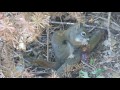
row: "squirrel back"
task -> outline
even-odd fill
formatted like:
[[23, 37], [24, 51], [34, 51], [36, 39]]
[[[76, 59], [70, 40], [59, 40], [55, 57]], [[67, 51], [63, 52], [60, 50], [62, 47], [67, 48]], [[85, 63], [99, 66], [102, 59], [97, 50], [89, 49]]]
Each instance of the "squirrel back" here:
[[[66, 36], [65, 35], [66, 31], [58, 31], [54, 32], [54, 33], [52, 37], [52, 47], [55, 53], [56, 59], [58, 60], [63, 59], [64, 60], [66, 58], [69, 56], [69, 52], [68, 54], [69, 50], [69, 47], [67, 45], [68, 41], [67, 43]], [[62, 61], [62, 60], [60, 61], [61, 63]], [[63, 62], [64, 62], [65, 61], [63, 61]]]

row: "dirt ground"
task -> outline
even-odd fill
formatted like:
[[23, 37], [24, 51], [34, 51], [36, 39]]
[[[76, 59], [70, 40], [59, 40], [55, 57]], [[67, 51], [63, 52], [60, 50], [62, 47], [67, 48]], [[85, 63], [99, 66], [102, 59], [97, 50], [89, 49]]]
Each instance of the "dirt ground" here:
[[38, 62], [34, 63], [31, 63], [31, 61], [36, 60], [46, 60], [50, 62], [55, 62], [55, 57], [53, 49], [51, 45], [51, 38], [54, 32], [60, 30], [65, 30], [72, 25], [76, 23], [84, 23], [84, 27], [89, 31], [93, 31], [93, 36], [94, 34], [94, 30], [100, 29], [107, 30], [109, 34], [106, 34], [106, 38], [90, 53], [90, 65], [81, 62], [80, 64], [76, 65], [75, 69], [71, 68], [73, 69], [67, 71], [64, 76], [66, 78], [120, 78], [120, 12], [1, 12], [0, 15], [0, 78], [54, 78], [59, 78], [59, 77], [56, 72], [56, 71], [51, 68], [47, 68], [43, 63], [42, 67]]

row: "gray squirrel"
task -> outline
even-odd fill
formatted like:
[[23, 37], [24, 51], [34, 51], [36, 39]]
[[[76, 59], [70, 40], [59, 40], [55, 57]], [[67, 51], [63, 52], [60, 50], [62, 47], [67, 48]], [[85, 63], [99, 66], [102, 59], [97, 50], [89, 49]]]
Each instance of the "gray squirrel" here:
[[[78, 24], [74, 25], [68, 28], [67, 30], [55, 31], [52, 36], [51, 41], [52, 47], [54, 51], [55, 55], [55, 58], [56, 62], [51, 62], [43, 60], [32, 60], [32, 63], [35, 64], [39, 65], [40, 66], [48, 68], [52, 68], [56, 70], [58, 70], [58, 72], [62, 70], [63, 72], [63, 68], [60, 68], [61, 66], [64, 67], [68, 62], [71, 66], [74, 63], [78, 63], [76, 62], [80, 61], [81, 57], [79, 54], [84, 51], [86, 52], [86, 50], [90, 52], [95, 48], [102, 39], [102, 37], [103, 39], [105, 35], [106, 36], [105, 30], [101, 30], [95, 31], [93, 35], [92, 35], [86, 30], [85, 29], [82, 24]], [[78, 59], [75, 59], [76, 58]]]
[[76, 24], [76, 25], [69, 27], [67, 30], [59, 31], [54, 32], [53, 36], [52, 37], [51, 44], [52, 42], [52, 47], [55, 53], [56, 61], [58, 64], [56, 64], [56, 68], [58, 68], [66, 61], [64, 60], [71, 58], [69, 59], [74, 58], [74, 53], [75, 49], [79, 49], [81, 46], [89, 44], [88, 43], [89, 39], [87, 35], [87, 32], [84, 28], [82, 24]]

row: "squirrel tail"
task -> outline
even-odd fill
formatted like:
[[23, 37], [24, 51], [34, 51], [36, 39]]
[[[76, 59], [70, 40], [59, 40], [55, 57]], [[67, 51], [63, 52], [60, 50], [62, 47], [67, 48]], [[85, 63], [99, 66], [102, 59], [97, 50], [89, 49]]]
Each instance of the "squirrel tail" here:
[[52, 62], [43, 60], [33, 60], [31, 61], [32, 65], [38, 66], [46, 68], [50, 68], [55, 69], [56, 67], [56, 62]]

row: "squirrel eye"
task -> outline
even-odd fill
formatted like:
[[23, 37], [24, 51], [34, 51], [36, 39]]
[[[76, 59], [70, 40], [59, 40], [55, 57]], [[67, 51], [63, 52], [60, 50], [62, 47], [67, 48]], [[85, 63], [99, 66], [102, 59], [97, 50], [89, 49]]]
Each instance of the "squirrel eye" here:
[[82, 36], [86, 36], [86, 33], [84, 32], [81, 33]]

